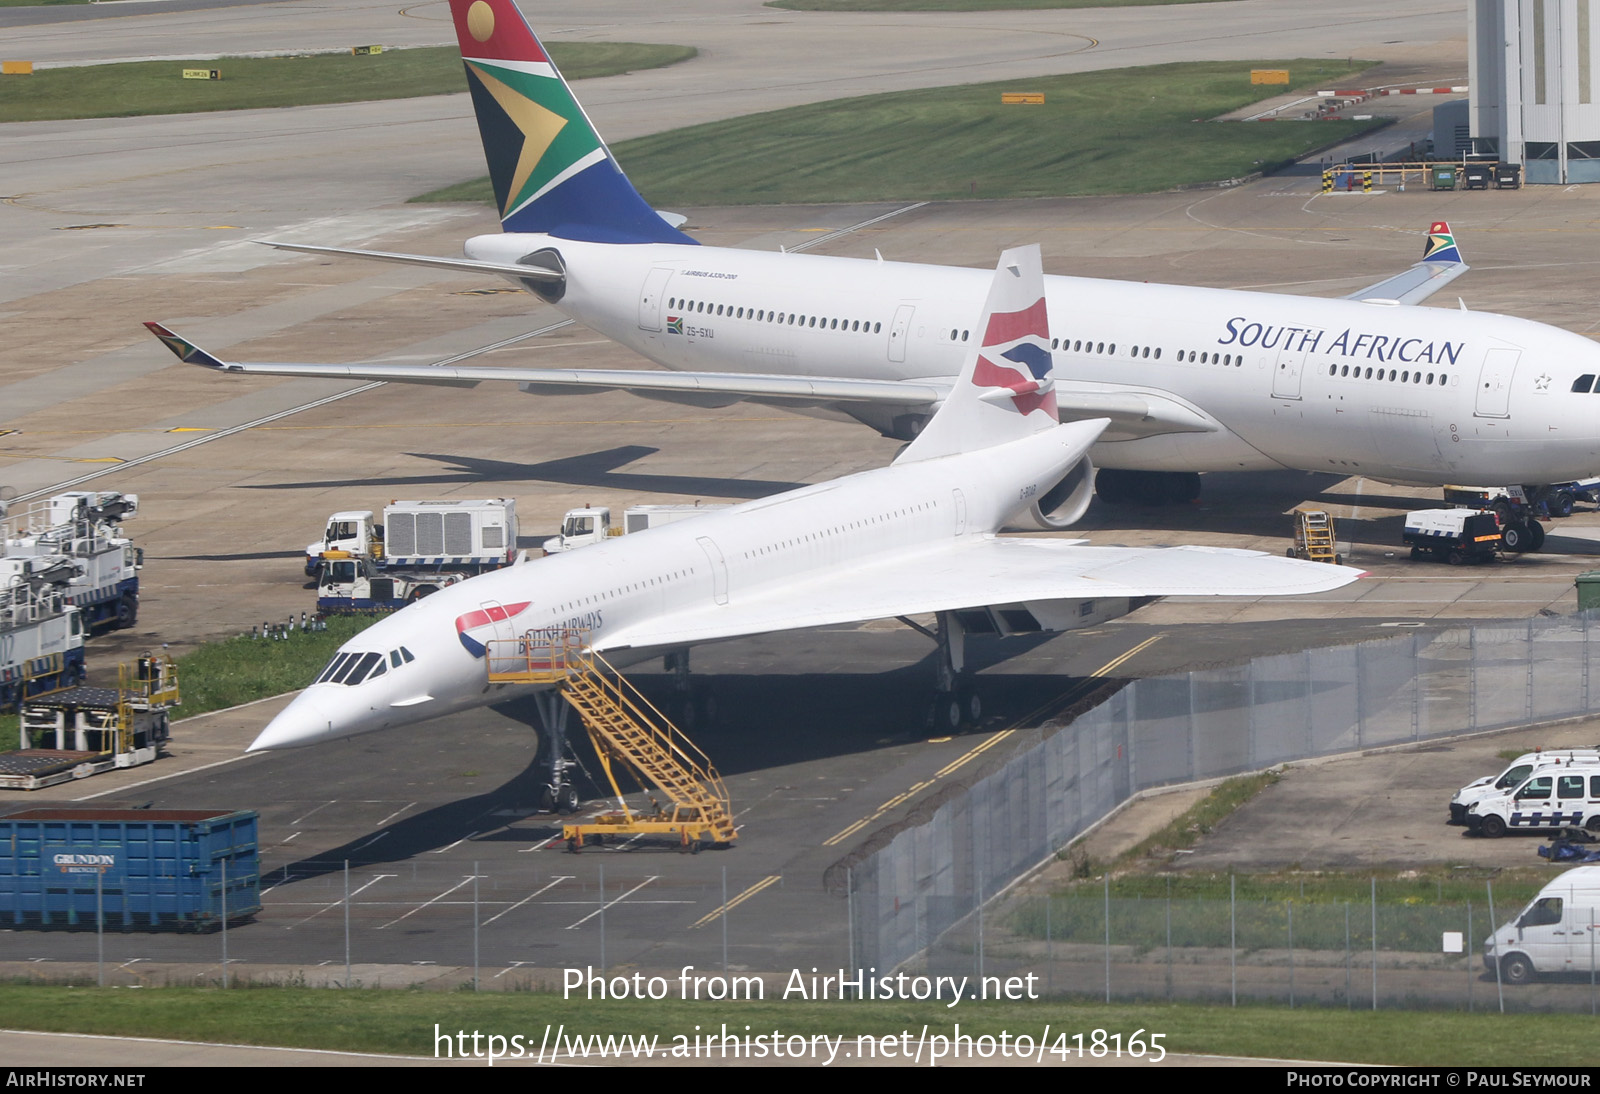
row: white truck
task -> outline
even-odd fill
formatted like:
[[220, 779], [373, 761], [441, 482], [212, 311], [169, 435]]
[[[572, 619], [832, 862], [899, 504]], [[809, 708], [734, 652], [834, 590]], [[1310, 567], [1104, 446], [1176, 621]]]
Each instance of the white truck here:
[[456, 571], [432, 571], [380, 570], [368, 558], [331, 558], [324, 562], [318, 582], [317, 609], [322, 614], [349, 614], [395, 610], [444, 588], [467, 579], [472, 574]]
[[1581, 866], [1567, 871], [1547, 884], [1513, 920], [1498, 929], [1484, 942], [1483, 959], [1486, 968], [1508, 984], [1526, 983], [1541, 973], [1593, 973], [1600, 947], [1600, 871], [1600, 866]]
[[1600, 832], [1600, 763], [1574, 759], [1568, 762], [1538, 766], [1519, 784], [1490, 794], [1468, 805], [1464, 821], [1470, 831], [1488, 838], [1497, 838], [1511, 831], [1538, 831], [1582, 826], [1592, 832]]
[[305, 573], [317, 578], [325, 562], [337, 559], [366, 559], [375, 572], [418, 570], [474, 574], [507, 566], [516, 560], [518, 527], [515, 499], [392, 501], [383, 511], [383, 524], [375, 524], [373, 510], [336, 511], [328, 520], [323, 539], [306, 547]]
[[727, 504], [704, 504], [697, 502], [686, 504], [659, 504], [630, 506], [624, 510], [622, 524], [613, 524], [610, 507], [585, 507], [568, 511], [563, 520], [560, 534], [545, 541], [543, 548], [546, 553], [554, 553], [600, 543], [609, 537], [635, 533], [710, 512], [728, 508]]
[[76, 569], [64, 592], [66, 603], [80, 609], [84, 625], [91, 628], [103, 626], [130, 627], [136, 622], [139, 602], [139, 572], [143, 564], [143, 554], [122, 531], [121, 521], [137, 514], [138, 496], [114, 491], [98, 492], [72, 491], [36, 501], [25, 510], [6, 514], [3, 549], [5, 558], [70, 557]]
[[1468, 508], [1415, 510], [1406, 514], [1401, 541], [1410, 547], [1410, 557], [1413, 561], [1428, 557], [1454, 565], [1460, 565], [1469, 562], [1492, 561], [1505, 544], [1499, 519], [1494, 512]]
[[6, 584], [0, 585], [0, 711], [14, 710], [27, 697], [81, 683], [84, 678], [84, 646], [85, 628], [80, 610], [67, 603], [64, 584], [54, 580], [50, 571], [60, 566], [57, 559], [10, 558], [0, 570]]
[[1449, 806], [1451, 823], [1464, 824], [1470, 805], [1521, 784], [1539, 767], [1574, 762], [1600, 763], [1600, 749], [1564, 749], [1560, 750], [1540, 750], [1519, 756], [1500, 773], [1475, 780], [1459, 789], [1452, 798]]

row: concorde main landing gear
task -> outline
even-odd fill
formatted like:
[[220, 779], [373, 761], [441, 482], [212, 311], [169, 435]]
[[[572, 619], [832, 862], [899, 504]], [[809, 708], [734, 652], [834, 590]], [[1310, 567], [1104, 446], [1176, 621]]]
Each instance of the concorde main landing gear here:
[[1146, 505], [1164, 505], [1189, 503], [1197, 500], [1201, 493], [1201, 481], [1199, 473], [1140, 471], [1103, 468], [1097, 471], [1095, 483], [1096, 494], [1102, 502], [1112, 505], [1130, 503]]
[[663, 658], [663, 669], [672, 674], [673, 696], [669, 716], [677, 725], [687, 730], [709, 727], [715, 723], [718, 713], [715, 697], [705, 682], [696, 683], [690, 673], [690, 651], [686, 648], [666, 653]]
[[938, 612], [936, 618], [936, 627], [933, 631], [905, 617], [898, 617], [901, 622], [934, 640], [939, 645], [935, 661], [936, 688], [927, 719], [927, 729], [937, 733], [956, 733], [980, 724], [983, 712], [981, 700], [972, 686], [970, 675], [965, 670], [965, 629], [954, 612]]

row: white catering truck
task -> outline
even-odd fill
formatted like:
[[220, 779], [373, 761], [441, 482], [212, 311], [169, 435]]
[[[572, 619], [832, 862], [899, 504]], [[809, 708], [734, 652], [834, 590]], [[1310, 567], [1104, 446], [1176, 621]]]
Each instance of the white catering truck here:
[[624, 510], [622, 524], [613, 524], [610, 507], [588, 506], [568, 511], [563, 520], [560, 534], [545, 541], [543, 548], [547, 554], [597, 544], [610, 537], [635, 533], [729, 507], [725, 504], [704, 504], [696, 502], [688, 504], [659, 504], [630, 506]]
[[6, 558], [40, 558], [62, 556], [72, 559], [74, 570], [62, 591], [66, 603], [81, 610], [83, 625], [92, 628], [107, 625], [125, 629], [136, 623], [139, 600], [139, 572], [143, 564], [143, 554], [122, 531], [121, 522], [138, 514], [138, 496], [112, 491], [72, 491], [37, 500], [26, 508], [5, 513], [3, 551]]

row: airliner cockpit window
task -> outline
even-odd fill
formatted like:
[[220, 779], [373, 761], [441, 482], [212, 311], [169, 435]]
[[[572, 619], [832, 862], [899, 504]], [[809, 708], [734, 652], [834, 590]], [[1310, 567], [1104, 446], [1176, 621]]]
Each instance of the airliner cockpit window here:
[[1575, 393], [1590, 393], [1595, 378], [1595, 374], [1584, 374], [1577, 378], [1572, 385], [1571, 391]]

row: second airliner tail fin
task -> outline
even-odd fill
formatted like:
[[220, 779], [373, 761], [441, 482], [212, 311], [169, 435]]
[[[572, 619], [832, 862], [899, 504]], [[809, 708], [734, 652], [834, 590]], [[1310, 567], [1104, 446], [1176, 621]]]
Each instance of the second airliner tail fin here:
[[449, 0], [502, 225], [509, 232], [546, 233], [565, 238], [614, 243], [696, 243], [662, 218], [634, 189], [512, 0]]
[[896, 459], [897, 464], [991, 447], [1057, 426], [1058, 419], [1040, 247], [1033, 245], [1003, 251], [976, 333], [975, 343], [949, 395], [918, 436]]

